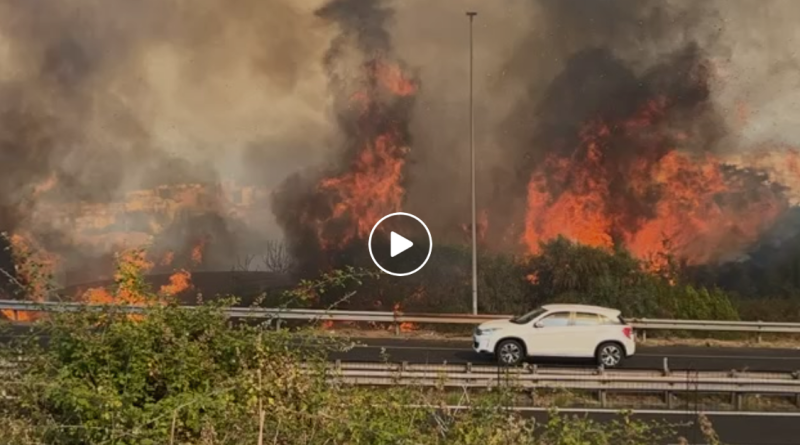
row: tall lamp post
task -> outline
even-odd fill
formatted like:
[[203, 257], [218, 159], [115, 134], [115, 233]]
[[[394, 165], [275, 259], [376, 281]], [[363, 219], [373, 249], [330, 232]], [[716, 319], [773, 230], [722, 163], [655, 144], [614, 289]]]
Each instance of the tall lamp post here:
[[473, 92], [473, 21], [478, 12], [465, 12], [469, 19], [469, 33], [470, 43], [469, 66], [469, 83], [470, 93], [469, 97], [470, 133], [471, 176], [471, 188], [472, 248], [472, 304], [473, 314], [477, 315], [478, 311], [477, 267], [477, 238], [476, 203], [476, 176], [475, 161], [474, 138], [474, 115]]

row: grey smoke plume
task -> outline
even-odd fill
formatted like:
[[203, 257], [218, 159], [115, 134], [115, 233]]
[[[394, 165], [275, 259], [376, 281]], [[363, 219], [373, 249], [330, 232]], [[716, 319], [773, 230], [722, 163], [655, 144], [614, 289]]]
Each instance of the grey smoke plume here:
[[[326, 31], [312, 12], [318, 5], [314, 1], [227, 2], [219, 0], [181, 1], [104, 2], [35, 0], [30, 2], [0, 1], [0, 230], [25, 230], [47, 240], [47, 247], [66, 255], [67, 261], [104, 250], [76, 244], [75, 220], [91, 216], [91, 209], [81, 203], [118, 201], [129, 191], [164, 184], [188, 182], [215, 183], [226, 180], [272, 187], [302, 159], [321, 153], [329, 125], [324, 110], [325, 85], [318, 62], [327, 46]], [[249, 237], [272, 238], [280, 235], [270, 216], [257, 221], [255, 233], [244, 234], [227, 219], [227, 210], [213, 204], [222, 223], [209, 223], [225, 242], [246, 245]], [[58, 205], [66, 219], [53, 218], [52, 205]], [[161, 240], [170, 244], [181, 244], [186, 240]], [[133, 221], [117, 221], [129, 227], [138, 225]]]
[[[475, 24], [476, 135], [481, 207], [495, 206], [489, 222], [508, 248], [518, 248], [518, 239], [507, 237], [522, 224], [518, 213], [532, 161], [552, 147], [542, 146], [541, 125], [549, 119], [555, 129], [576, 123], [565, 118], [575, 107], [548, 110], [544, 103], [561, 106], [559, 97], [546, 97], [556, 79], [575, 62], [575, 55], [599, 50], [609, 62], [606, 72], [598, 65], [581, 81], [610, 82], [608, 75], [640, 79], [655, 66], [689, 47], [709, 63], [707, 111], [697, 123], [711, 127], [700, 148], [733, 157], [770, 144], [800, 146], [800, 134], [793, 123], [800, 114], [797, 81], [800, 6], [792, 0], [771, 0], [766, 2], [613, 0], [536, 0], [503, 2], [406, 0], [393, 2], [300, 0], [242, 1], [207, 0], [183, 1], [0, 0], [0, 229], [47, 233], [51, 247], [74, 245], [74, 222], [88, 211], [77, 203], [117, 201], [124, 192], [159, 184], [233, 179], [269, 187], [309, 187], [283, 181], [294, 172], [346, 166], [350, 158], [352, 129], [342, 125], [347, 92], [364, 80], [356, 70], [367, 53], [389, 53], [406, 63], [423, 83], [413, 108], [404, 111], [413, 145], [404, 171], [405, 209], [424, 218], [441, 242], [464, 240], [461, 225], [469, 221], [469, 164], [467, 114], [467, 8], [479, 11]], [[217, 231], [229, 247], [212, 267], [228, 268], [229, 255], [282, 233], [267, 203], [249, 231], [235, 225], [222, 204], [214, 203], [207, 229]], [[165, 245], [179, 245], [196, 234], [186, 224], [169, 231]], [[55, 221], [48, 210], [52, 204], [69, 205], [67, 221]], [[784, 171], [781, 182], [798, 181]]]
[[[340, 250], [355, 236], [363, 237], [363, 230], [353, 230], [364, 223], [363, 218], [372, 218], [396, 210], [408, 177], [379, 186], [381, 176], [390, 175], [406, 162], [408, 147], [412, 145], [409, 128], [418, 81], [413, 80], [413, 73], [394, 54], [387, 28], [393, 13], [382, 1], [335, 0], [317, 11], [317, 15], [335, 25], [340, 32], [332, 41], [323, 63], [329, 78], [329, 86], [340, 137], [334, 143], [337, 148], [333, 163], [289, 177], [273, 197], [273, 210], [305, 272], [313, 273], [329, 261], [326, 244], [337, 244]], [[338, 186], [320, 188], [320, 183], [333, 180]], [[386, 196], [370, 196], [376, 189], [382, 190]], [[343, 206], [347, 212], [340, 216], [337, 209]]]
[[[707, 97], [681, 119], [674, 115], [672, 125], [701, 135], [690, 147], [695, 152], [710, 151], [741, 166], [749, 163], [735, 157], [763, 146], [765, 141], [776, 139], [798, 147], [800, 141], [773, 127], [755, 137], [742, 138], [769, 124], [764, 113], [777, 107], [792, 117], [800, 111], [790, 84], [798, 79], [792, 68], [800, 58], [783, 40], [795, 42], [800, 37], [792, 23], [800, 8], [790, 1], [761, 2], [757, 5], [740, 2], [641, 1], [605, 0], [596, 2], [543, 0], [526, 2], [506, 2], [495, 7], [438, 2], [435, 7], [407, 1], [398, 9], [395, 44], [400, 54], [419, 69], [426, 86], [415, 109], [414, 152], [421, 159], [413, 169], [414, 180], [409, 186], [408, 209], [430, 216], [426, 220], [445, 236], [457, 238], [457, 224], [469, 221], [469, 178], [467, 96], [467, 20], [462, 11], [473, 6], [479, 13], [475, 23], [476, 124], [479, 206], [490, 209], [489, 225], [495, 236], [488, 244], [519, 248], [518, 234], [525, 205], [525, 188], [535, 162], [555, 149], [552, 130], [545, 138], [539, 133], [546, 126], [566, 134], [598, 108], [590, 109], [586, 91], [604, 92], [599, 98], [610, 108], [627, 99], [600, 85], [624, 85], [635, 90], [648, 72], [663, 64], [691, 48], [696, 60], [706, 66]], [[800, 190], [800, 184], [787, 172], [768, 171], [774, 179]], [[569, 68], [590, 51], [606, 55], [579, 69]], [[553, 83], [570, 71], [578, 76], [555, 93]], [[754, 110], [743, 124], [737, 101]], [[645, 87], [657, 94], [664, 81]]]

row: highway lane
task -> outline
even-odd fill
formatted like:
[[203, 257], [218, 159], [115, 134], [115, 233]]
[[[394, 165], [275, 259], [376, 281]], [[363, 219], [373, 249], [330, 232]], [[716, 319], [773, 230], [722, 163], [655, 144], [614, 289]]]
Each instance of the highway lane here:
[[[800, 371], [800, 349], [754, 348], [667, 346], [646, 346], [639, 344], [637, 348], [637, 354], [623, 363], [621, 369], [662, 369], [665, 356], [670, 369], [676, 371], [696, 370], [701, 371], [727, 370], [779, 372]], [[438, 364], [445, 362], [454, 364], [458, 363], [495, 364], [494, 360], [490, 357], [478, 355], [473, 351], [469, 340], [438, 340], [395, 338], [352, 338], [359, 345], [347, 352], [330, 353], [330, 358], [358, 362], [373, 362], [387, 359], [393, 362], [425, 363]], [[591, 361], [559, 361], [538, 359], [530, 362], [543, 366], [592, 366]], [[11, 330], [0, 331], [0, 343], [6, 343], [11, 339], [29, 333], [29, 326], [13, 326]]]
[[[621, 365], [622, 369], [662, 369], [665, 356], [669, 369], [677, 371], [694, 370], [704, 371], [725, 370], [780, 372], [786, 372], [800, 370], [800, 350], [791, 349], [670, 346], [648, 346], [638, 345], [636, 354]], [[428, 363], [457, 363], [494, 364], [493, 358], [474, 353], [469, 341], [405, 339], [395, 338], [367, 339], [362, 338], [353, 340], [363, 345], [346, 352], [331, 353], [331, 358], [357, 362], [380, 361], [387, 357], [391, 362]], [[591, 361], [560, 361], [535, 359], [530, 362], [543, 366], [556, 365], [560, 367], [572, 365], [579, 366], [592, 366]]]
[[[783, 414], [716, 412], [707, 412], [706, 414], [723, 444], [730, 445], [800, 445], [800, 413]], [[697, 414], [693, 412], [672, 412], [656, 410], [634, 411], [633, 418], [643, 420], [669, 423], [675, 431], [693, 445], [707, 444], [702, 435], [697, 420]], [[588, 411], [576, 409], [577, 410], [561, 410], [562, 414], [569, 415], [587, 416], [596, 422], [607, 422], [620, 417], [611, 410], [592, 410]], [[548, 414], [540, 409], [533, 409], [522, 413], [527, 417], [535, 417], [537, 421], [547, 421]], [[675, 445], [675, 440], [662, 442], [662, 445]]]

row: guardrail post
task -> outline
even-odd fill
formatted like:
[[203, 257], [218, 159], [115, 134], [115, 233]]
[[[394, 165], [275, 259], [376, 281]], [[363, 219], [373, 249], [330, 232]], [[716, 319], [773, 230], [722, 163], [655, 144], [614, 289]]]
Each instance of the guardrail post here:
[[341, 359], [337, 359], [335, 362], [335, 369], [337, 372], [341, 372], [342, 366]]
[[471, 373], [472, 371], [472, 364], [471, 362], [467, 362], [465, 368], [466, 373]]
[[672, 394], [669, 390], [664, 393], [664, 400], [668, 410], [673, 408], [673, 399]]
[[646, 342], [647, 338], [646, 331], [645, 329], [641, 329], [641, 340], [642, 342]]
[[599, 390], [599, 394], [598, 395], [600, 404], [602, 408], [606, 408], [607, 406], [607, 394], [606, 390]]
[[399, 336], [401, 332], [400, 331], [400, 324], [398, 319], [400, 314], [399, 313], [397, 305], [393, 308], [393, 322], [394, 334], [395, 336]]
[[[759, 330], [756, 337], [756, 341], [757, 343], [761, 343], [762, 341], [762, 335], [761, 331]], [[759, 323], [761, 323], [761, 320], [758, 320]], [[760, 329], [760, 327], [758, 328]]]
[[276, 320], [276, 330], [280, 330], [281, 328], [282, 319], [278, 317]]
[[670, 374], [670, 370], [668, 364], [668, 357], [664, 357], [663, 360], [663, 374], [664, 376], [668, 376]]
[[537, 364], [533, 364], [530, 368], [530, 373], [533, 374], [537, 374], [538, 370], [538, 366]]
[[732, 403], [737, 411], [741, 411], [742, 410], [743, 400], [743, 395], [740, 393], [732, 393]]
[[13, 315], [14, 321], [19, 321], [19, 311], [15, 309], [14, 311], [13, 309]]
[[407, 361], [403, 361], [402, 363], [401, 361], [401, 372], [406, 372], [408, 367], [408, 363]]

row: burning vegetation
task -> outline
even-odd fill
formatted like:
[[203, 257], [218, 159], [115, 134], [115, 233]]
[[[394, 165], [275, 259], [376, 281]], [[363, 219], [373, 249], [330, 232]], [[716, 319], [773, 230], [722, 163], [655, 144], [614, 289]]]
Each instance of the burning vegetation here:
[[[419, 88], [419, 81], [410, 74], [403, 63], [394, 56], [385, 27], [391, 12], [378, 2], [333, 1], [317, 12], [319, 16], [336, 24], [341, 33], [333, 42], [325, 56], [324, 65], [329, 77], [329, 87], [333, 96], [340, 130], [345, 136], [344, 157], [338, 166], [310, 177], [295, 176], [287, 180], [274, 198], [273, 208], [293, 248], [293, 254], [306, 261], [304, 265], [311, 269], [332, 265], [327, 260], [349, 247], [355, 241], [362, 245], [377, 220], [385, 215], [401, 210], [405, 196], [404, 177], [411, 144], [409, 126], [415, 97]], [[339, 72], [349, 66], [346, 57], [348, 48], [355, 48], [357, 61], [351, 78], [341, 79]]]
[[[711, 79], [705, 62], [696, 48], [690, 48], [639, 77], [631, 73], [623, 79], [611, 80], [586, 93], [597, 101], [595, 108], [585, 121], [575, 123], [576, 135], [564, 134], [557, 137], [553, 128], [542, 128], [539, 143], [551, 147], [535, 162], [527, 190], [524, 241], [529, 253], [538, 253], [541, 243], [561, 235], [580, 243], [605, 248], [622, 245], [637, 257], [658, 263], [670, 256], [693, 265], [727, 259], [746, 250], [790, 205], [779, 184], [769, 181], [767, 175], [732, 167], [712, 151], [714, 138], [722, 125], [709, 101]], [[595, 52], [577, 55], [553, 86], [553, 93], [562, 93], [593, 76], [592, 67], [610, 66], [622, 74], [630, 72], [610, 55]], [[555, 94], [553, 101], [564, 96]]]
[[[39, 275], [53, 276], [63, 286], [122, 279], [114, 261], [143, 273], [172, 275], [159, 289], [165, 298], [190, 290], [201, 272], [228, 270], [244, 257], [269, 248], [277, 233], [286, 239], [287, 252], [266, 261], [266, 269], [296, 279], [349, 265], [372, 267], [365, 245], [371, 229], [382, 216], [399, 211], [415, 212], [433, 229], [434, 254], [423, 272], [403, 280], [387, 279], [353, 302], [366, 307], [377, 301], [438, 307], [463, 294], [469, 268], [463, 257], [471, 235], [462, 150], [467, 144], [466, 124], [455, 111], [466, 87], [465, 60], [445, 60], [446, 42], [432, 59], [422, 43], [404, 33], [406, 6], [382, 1], [330, 0], [321, 5], [293, 2], [229, 9], [221, 0], [203, 0], [209, 11], [218, 11], [219, 33], [197, 36], [195, 26], [166, 30], [144, 18], [156, 12], [186, 19], [203, 30], [215, 14], [202, 18], [172, 1], [156, 7], [145, 1], [122, 27], [74, 16], [70, 9], [54, 5], [52, 32], [41, 32], [37, 6], [0, 6], [8, 22], [0, 37], [12, 50], [0, 54], [25, 74], [8, 82], [0, 70], [0, 148], [15, 167], [1, 174], [0, 229], [10, 232], [10, 250], [0, 263], [8, 282], [1, 290], [11, 296], [23, 287], [28, 299], [46, 299]], [[759, 120], [758, 106], [738, 97], [726, 108], [724, 87], [734, 79], [724, 61], [740, 42], [719, 35], [722, 11], [681, 2], [608, 0], [602, 6], [567, 0], [519, 7], [537, 17], [516, 36], [514, 50], [479, 76], [479, 121], [489, 135], [478, 145], [478, 234], [483, 289], [542, 289], [548, 281], [539, 257], [571, 258], [571, 251], [631, 266], [618, 252], [628, 251], [641, 270], [663, 272], [671, 267], [706, 268], [749, 259], [766, 248], [797, 238], [800, 225], [792, 215], [800, 201], [800, 158], [791, 138], [740, 138], [743, 129]], [[81, 296], [85, 301], [143, 303], [125, 283], [112, 291], [108, 285], [89, 286]], [[205, 77], [230, 79], [230, 88], [247, 92], [231, 99]], [[264, 30], [281, 25], [287, 41], [274, 46]], [[251, 92], [265, 90], [265, 100], [270, 113], [249, 103]], [[163, 129], [177, 125], [183, 133], [205, 135], [186, 141]], [[223, 115], [232, 102], [250, 104], [232, 118]], [[150, 111], [175, 103], [185, 107], [150, 118]], [[183, 67], [179, 61], [196, 57], [205, 69]], [[286, 98], [314, 96], [307, 109]], [[229, 55], [208, 50], [211, 41], [231, 50]], [[329, 94], [328, 114], [319, 112], [324, 90]], [[248, 133], [243, 126], [270, 128], [266, 133]], [[598, 251], [561, 245], [561, 238]], [[181, 128], [185, 114], [202, 117]], [[704, 271], [704, 285], [721, 275]], [[193, 85], [200, 93], [188, 93], [176, 84]], [[418, 184], [437, 184], [443, 191], [421, 189]], [[112, 11], [95, 5], [99, 19]], [[109, 38], [101, 43], [83, 28]], [[240, 71], [222, 71], [228, 61]], [[220, 134], [206, 132], [220, 123]], [[304, 82], [314, 76], [316, 90]], [[672, 275], [670, 286], [683, 283]]]
[[306, 209], [301, 222], [313, 226], [321, 247], [325, 250], [341, 248], [356, 238], [365, 239], [376, 221], [386, 214], [400, 211], [404, 194], [402, 183], [405, 158], [409, 150], [408, 130], [401, 121], [394, 120], [397, 106], [408, 106], [405, 102], [415, 94], [416, 87], [412, 80], [408, 79], [394, 62], [376, 59], [364, 63], [364, 89], [352, 94], [352, 106], [355, 110], [352, 139], [354, 159], [345, 172], [321, 179], [315, 188], [328, 209]]

